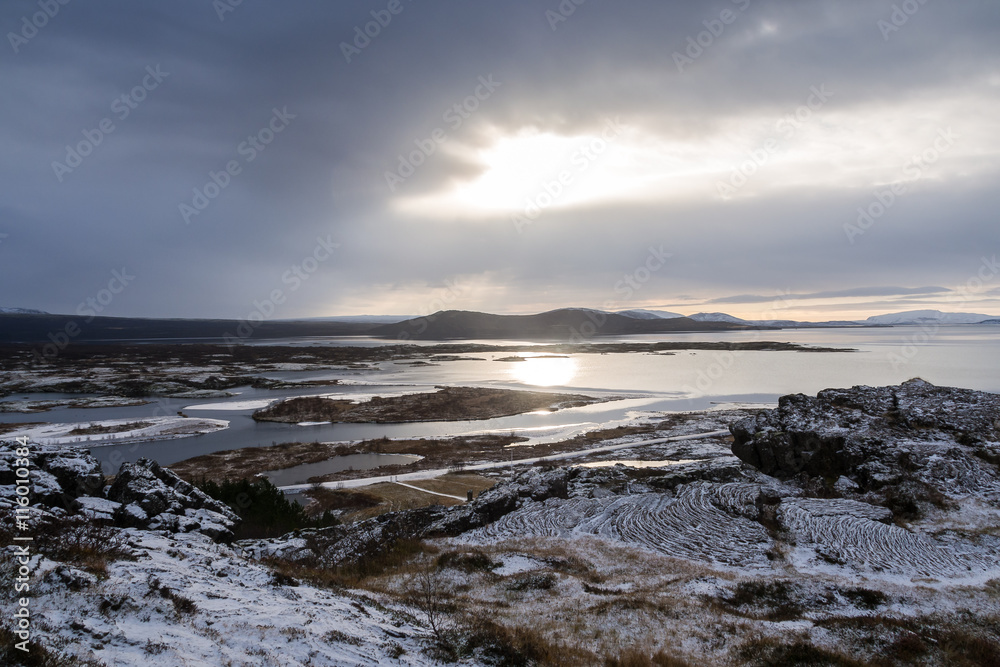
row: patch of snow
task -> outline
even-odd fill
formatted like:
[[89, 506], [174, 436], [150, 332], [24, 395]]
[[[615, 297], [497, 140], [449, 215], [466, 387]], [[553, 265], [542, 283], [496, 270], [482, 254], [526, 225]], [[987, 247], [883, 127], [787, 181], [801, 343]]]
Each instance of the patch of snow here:
[[597, 468], [612, 467], [618, 465], [634, 468], [658, 468], [691, 463], [698, 463], [702, 461], [701, 459], [683, 459], [681, 460], [617, 460], [599, 461], [577, 464], [578, 467], [591, 468]]
[[[20, 429], [6, 433], [4, 437], [12, 440], [17, 438], [26, 437], [33, 443], [52, 445], [68, 444], [92, 447], [127, 443], [179, 438], [209, 433], [228, 428], [230, 423], [225, 420], [188, 418], [176, 416], [136, 419], [116, 419], [69, 423], [49, 423]], [[114, 427], [134, 423], [149, 423], [150, 425], [112, 433], [70, 434], [77, 429], [85, 429], [92, 426]]]
[[120, 503], [99, 497], [84, 496], [76, 499], [75, 503], [81, 514], [91, 519], [96, 519], [108, 521], [112, 519], [115, 512], [121, 505]]
[[184, 411], [199, 411], [203, 410], [218, 411], [251, 411], [265, 408], [272, 404], [276, 400], [272, 399], [258, 399], [256, 400], [248, 400], [225, 402], [201, 404], [190, 405], [183, 408]]
[[505, 576], [542, 569], [547, 567], [546, 563], [537, 559], [514, 553], [510, 554], [503, 554], [499, 557], [502, 562], [501, 566], [493, 570], [493, 573], [501, 576]]

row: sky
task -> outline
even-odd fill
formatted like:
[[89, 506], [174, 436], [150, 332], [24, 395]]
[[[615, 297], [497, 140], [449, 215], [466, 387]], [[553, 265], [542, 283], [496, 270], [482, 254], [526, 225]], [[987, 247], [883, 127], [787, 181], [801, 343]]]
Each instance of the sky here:
[[724, 312], [751, 319], [841, 320], [922, 308], [1000, 315], [1000, 188], [1000, 0], [693, 1], [651, 0], [389, 0], [355, 1], [174, 0], [164, 3], [112, 0], [5, 0], [0, 7], [0, 143], [0, 305], [74, 314], [95, 306], [103, 316], [282, 318], [372, 314], [422, 315], [448, 308], [524, 314], [562, 307]]

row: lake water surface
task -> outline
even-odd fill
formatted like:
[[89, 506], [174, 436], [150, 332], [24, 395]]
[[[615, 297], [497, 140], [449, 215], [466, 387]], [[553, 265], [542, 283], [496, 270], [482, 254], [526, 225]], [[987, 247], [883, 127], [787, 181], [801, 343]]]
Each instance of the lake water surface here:
[[[265, 374], [269, 377], [292, 380], [336, 378], [344, 385], [276, 392], [242, 387], [235, 398], [198, 401], [160, 400], [150, 405], [124, 408], [57, 410], [29, 415], [0, 413], [0, 422], [34, 421], [63, 422], [118, 418], [134, 419], [183, 411], [190, 416], [227, 419], [231, 428], [211, 434], [173, 440], [92, 448], [94, 455], [116, 469], [120, 461], [148, 457], [166, 464], [214, 451], [287, 442], [344, 441], [383, 437], [395, 438], [444, 436], [494, 431], [519, 433], [535, 441], [558, 440], [601, 426], [613, 426], [654, 412], [703, 410], [722, 403], [774, 403], [780, 395], [792, 393], [814, 394], [823, 388], [894, 384], [916, 376], [938, 385], [963, 387], [1000, 393], [1000, 326], [902, 327], [862, 329], [810, 329], [637, 336], [598, 340], [602, 342], [705, 341], [775, 341], [827, 347], [852, 348], [857, 351], [829, 353], [680, 351], [674, 354], [575, 354], [560, 358], [532, 358], [519, 362], [495, 361], [513, 353], [464, 354], [462, 360], [417, 367], [388, 361], [369, 371], [294, 371]], [[307, 394], [326, 394], [363, 397], [418, 390], [432, 391], [439, 385], [481, 386], [582, 393], [622, 399], [553, 413], [535, 413], [489, 420], [406, 424], [318, 424], [306, 426], [253, 422], [250, 410], [237, 403]], [[267, 344], [342, 345], [344, 339], [299, 339], [292, 341], [271, 341]], [[359, 338], [348, 343], [369, 345], [397, 343]], [[198, 404], [212, 404], [212, 410], [190, 409]], [[52, 394], [31, 396], [38, 399], [54, 398]]]

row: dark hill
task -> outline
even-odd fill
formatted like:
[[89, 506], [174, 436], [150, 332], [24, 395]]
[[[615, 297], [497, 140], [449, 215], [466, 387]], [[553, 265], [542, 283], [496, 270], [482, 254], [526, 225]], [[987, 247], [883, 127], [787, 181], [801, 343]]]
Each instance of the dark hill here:
[[617, 314], [584, 309], [560, 309], [533, 315], [498, 315], [468, 311], [441, 311], [428, 316], [373, 328], [368, 334], [386, 338], [432, 340], [463, 339], [544, 339], [578, 341], [595, 336], [624, 335], [653, 333], [731, 330], [749, 328], [744, 325], [719, 322], [698, 322], [685, 317], [666, 319], [639, 319]]
[[0, 314], [0, 342], [51, 343], [63, 346], [71, 342], [184, 339], [197, 338], [231, 340], [318, 336], [339, 336], [366, 335], [374, 325], [370, 323], [352, 322], [290, 321], [245, 322], [230, 320], [166, 319], [99, 317], [89, 318], [67, 315]]

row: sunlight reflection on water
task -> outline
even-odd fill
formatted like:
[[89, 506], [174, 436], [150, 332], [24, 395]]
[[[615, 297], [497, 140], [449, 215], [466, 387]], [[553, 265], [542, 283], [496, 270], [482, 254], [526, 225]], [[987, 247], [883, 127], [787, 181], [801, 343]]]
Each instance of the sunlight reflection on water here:
[[577, 360], [569, 357], [554, 357], [542, 356], [534, 357], [525, 355], [524, 361], [512, 363], [511, 375], [515, 380], [528, 385], [543, 387], [567, 385], [577, 375]]

